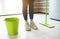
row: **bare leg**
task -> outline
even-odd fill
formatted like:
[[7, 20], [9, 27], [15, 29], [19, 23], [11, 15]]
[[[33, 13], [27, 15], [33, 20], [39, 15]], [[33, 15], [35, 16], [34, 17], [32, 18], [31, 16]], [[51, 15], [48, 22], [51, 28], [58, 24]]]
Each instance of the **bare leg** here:
[[34, 10], [33, 9], [34, 0], [29, 0], [29, 9], [30, 21], [30, 25], [32, 29], [37, 30], [38, 28], [34, 22], [33, 19]]
[[28, 0], [23, 0], [23, 16], [25, 21], [25, 25], [26, 29], [25, 27], [26, 31], [31, 31], [31, 29], [27, 20], [27, 10]]

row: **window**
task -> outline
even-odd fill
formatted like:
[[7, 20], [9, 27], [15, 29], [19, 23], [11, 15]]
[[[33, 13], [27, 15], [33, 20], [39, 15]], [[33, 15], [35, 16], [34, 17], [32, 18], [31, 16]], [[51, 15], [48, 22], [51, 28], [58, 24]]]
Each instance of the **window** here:
[[0, 1], [0, 13], [2, 13], [2, 5], [1, 2], [2, 4], [1, 0]]
[[22, 0], [0, 0], [0, 15], [5, 14], [3, 15], [8, 14], [17, 14], [22, 13]]

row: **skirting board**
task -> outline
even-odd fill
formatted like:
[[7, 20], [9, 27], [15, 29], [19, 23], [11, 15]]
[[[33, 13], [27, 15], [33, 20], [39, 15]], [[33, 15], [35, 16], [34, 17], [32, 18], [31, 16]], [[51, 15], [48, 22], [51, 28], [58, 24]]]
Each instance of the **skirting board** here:
[[59, 19], [51, 18], [50, 19], [58, 21], [60, 21]]

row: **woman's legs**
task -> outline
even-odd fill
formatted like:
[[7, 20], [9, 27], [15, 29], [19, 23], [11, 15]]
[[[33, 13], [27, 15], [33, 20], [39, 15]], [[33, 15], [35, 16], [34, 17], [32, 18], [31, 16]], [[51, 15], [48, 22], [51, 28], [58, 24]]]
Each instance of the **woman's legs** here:
[[27, 12], [28, 0], [23, 0], [23, 16], [25, 21], [25, 25], [26, 29], [25, 27], [26, 31], [31, 31], [31, 29], [27, 20]]
[[29, 3], [29, 14], [31, 22], [31, 25], [33, 29], [37, 29], [37, 28], [33, 21], [33, 12], [34, 14], [33, 8], [34, 0], [23, 0], [23, 16], [26, 23], [25, 26], [27, 31], [30, 31], [31, 29], [29, 24], [27, 20], [27, 7]]

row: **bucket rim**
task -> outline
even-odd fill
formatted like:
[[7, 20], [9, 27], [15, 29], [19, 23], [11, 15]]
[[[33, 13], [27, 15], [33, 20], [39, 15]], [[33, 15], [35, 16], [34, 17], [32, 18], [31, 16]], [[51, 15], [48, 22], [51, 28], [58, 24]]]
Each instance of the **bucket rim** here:
[[17, 17], [7, 17], [9, 18], [5, 18], [4, 21], [6, 21], [11, 22], [7, 20], [11, 19], [16, 19], [14, 20], [19, 21], [19, 18]]

